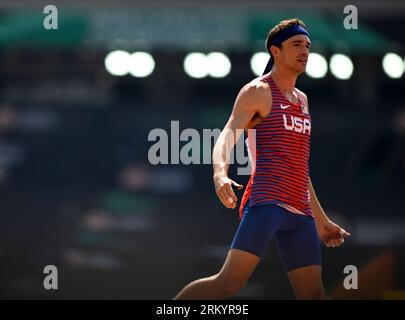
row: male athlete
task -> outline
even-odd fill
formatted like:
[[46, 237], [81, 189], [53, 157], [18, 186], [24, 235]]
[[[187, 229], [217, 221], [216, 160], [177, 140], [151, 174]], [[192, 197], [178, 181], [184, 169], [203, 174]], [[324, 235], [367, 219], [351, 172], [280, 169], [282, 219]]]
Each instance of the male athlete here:
[[272, 57], [263, 76], [255, 79], [243, 87], [238, 95], [231, 115], [214, 148], [213, 154], [214, 164], [214, 182], [217, 195], [224, 206], [232, 209], [236, 207], [237, 198], [231, 186], [242, 189], [243, 187], [228, 177], [229, 153], [234, 146], [242, 129], [255, 129], [255, 139], [248, 131], [248, 149], [251, 156], [253, 171], [243, 196], [240, 208], [241, 221], [222, 269], [213, 276], [197, 280], [189, 284], [177, 295], [175, 299], [219, 299], [233, 296], [244, 286], [255, 269], [269, 241], [275, 237], [282, 261], [297, 299], [323, 299], [325, 295], [321, 278], [321, 259], [319, 238], [329, 247], [339, 247], [350, 234], [328, 219], [318, 201], [310, 180], [308, 164], [310, 147], [311, 121], [306, 94], [295, 88], [296, 78], [305, 71], [311, 43], [305, 24], [300, 19], [290, 19], [281, 22], [270, 31], [266, 40], [266, 48]]

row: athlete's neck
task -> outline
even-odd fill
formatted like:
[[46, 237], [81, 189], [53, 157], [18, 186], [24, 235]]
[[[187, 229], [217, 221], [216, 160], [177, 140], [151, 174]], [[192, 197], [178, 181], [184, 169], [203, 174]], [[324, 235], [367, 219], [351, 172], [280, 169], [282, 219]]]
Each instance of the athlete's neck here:
[[270, 73], [271, 76], [276, 83], [278, 87], [281, 91], [282, 93], [290, 95], [293, 95], [295, 85], [297, 77], [297, 73], [292, 73], [277, 67], [276, 65], [273, 65], [272, 71]]

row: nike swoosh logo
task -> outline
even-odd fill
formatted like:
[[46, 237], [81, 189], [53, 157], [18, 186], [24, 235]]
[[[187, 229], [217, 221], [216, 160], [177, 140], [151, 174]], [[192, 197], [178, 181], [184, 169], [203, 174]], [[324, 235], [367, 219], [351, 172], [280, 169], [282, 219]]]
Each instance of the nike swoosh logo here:
[[290, 107], [291, 106], [287, 105], [280, 104], [281, 109], [286, 109]]

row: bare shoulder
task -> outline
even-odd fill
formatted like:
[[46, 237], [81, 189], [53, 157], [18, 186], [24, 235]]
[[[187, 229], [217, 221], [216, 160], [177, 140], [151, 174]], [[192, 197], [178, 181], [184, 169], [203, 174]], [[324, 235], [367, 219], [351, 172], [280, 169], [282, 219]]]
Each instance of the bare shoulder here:
[[271, 90], [269, 84], [263, 81], [259, 78], [255, 78], [244, 86], [241, 91], [242, 91], [249, 95], [253, 95], [255, 97], [259, 99], [264, 98], [268, 99], [270, 97], [271, 99]]
[[239, 93], [237, 100], [239, 104], [243, 105], [250, 109], [261, 114], [266, 112], [267, 107], [272, 104], [272, 97], [270, 89], [270, 86], [259, 78], [256, 78], [251, 81], [243, 86]]

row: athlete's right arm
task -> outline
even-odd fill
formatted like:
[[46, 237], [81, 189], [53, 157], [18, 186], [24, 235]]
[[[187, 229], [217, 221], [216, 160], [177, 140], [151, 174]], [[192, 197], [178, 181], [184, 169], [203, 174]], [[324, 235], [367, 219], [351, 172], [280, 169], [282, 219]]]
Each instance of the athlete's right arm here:
[[213, 149], [213, 159], [214, 181], [216, 193], [223, 205], [228, 208], [235, 208], [237, 200], [237, 198], [232, 188], [232, 185], [240, 189], [244, 188], [228, 177], [228, 173], [230, 154], [233, 148], [243, 132], [244, 129], [252, 128], [264, 118], [265, 118], [270, 111], [272, 101], [271, 96], [271, 92], [267, 84], [256, 79], [243, 87], [240, 91], [234, 104], [233, 110], [227, 123], [221, 133]]

